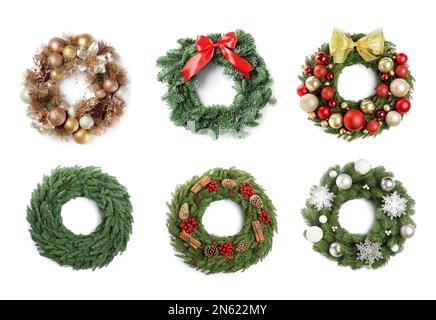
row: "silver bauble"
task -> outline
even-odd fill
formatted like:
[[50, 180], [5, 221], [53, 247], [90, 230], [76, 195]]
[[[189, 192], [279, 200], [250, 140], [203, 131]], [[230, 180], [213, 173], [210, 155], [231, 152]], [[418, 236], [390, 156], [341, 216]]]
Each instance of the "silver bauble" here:
[[399, 78], [394, 80], [393, 80], [390, 85], [390, 92], [396, 97], [400, 97], [398, 98], [404, 97], [407, 95], [410, 89], [410, 85], [409, 84], [406, 80]]
[[318, 106], [318, 99], [315, 95], [311, 94], [306, 94], [300, 98], [300, 106], [304, 111], [308, 112], [312, 112], [316, 110]]
[[23, 102], [27, 104], [30, 104], [31, 102], [31, 98], [29, 94], [29, 90], [25, 87], [24, 86], [20, 92], [20, 97]]
[[329, 251], [330, 255], [336, 258], [338, 258], [342, 256], [343, 255], [342, 250], [342, 245], [339, 243], [332, 243], [330, 246]]
[[385, 177], [381, 179], [380, 185], [381, 189], [386, 192], [391, 192], [395, 187], [395, 181], [393, 178], [389, 177]]
[[80, 127], [84, 129], [91, 129], [94, 125], [94, 120], [92, 116], [88, 115], [85, 115], [81, 117], [79, 121]]
[[313, 226], [306, 230], [305, 236], [310, 242], [315, 243], [319, 242], [323, 237], [323, 230], [320, 228], [316, 226]]
[[76, 108], [74, 106], [70, 106], [69, 108], [68, 106], [67, 112], [70, 117], [75, 117], [76, 115]]
[[336, 179], [336, 184], [340, 191], [341, 190], [348, 190], [352, 185], [352, 178], [347, 174], [340, 174]]
[[409, 224], [405, 225], [403, 225], [400, 230], [400, 232], [401, 236], [405, 239], [409, 239], [413, 237], [415, 233], [415, 227], [413, 225]]
[[393, 110], [394, 111], [389, 111], [386, 115], [385, 122], [386, 120], [387, 125], [391, 126], [392, 127], [399, 125], [402, 119], [402, 115], [398, 112]]

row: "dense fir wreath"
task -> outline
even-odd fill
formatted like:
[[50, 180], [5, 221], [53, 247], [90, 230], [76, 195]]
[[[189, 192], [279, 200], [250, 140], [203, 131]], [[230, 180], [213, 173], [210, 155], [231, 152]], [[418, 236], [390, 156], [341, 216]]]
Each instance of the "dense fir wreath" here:
[[[308, 113], [308, 117], [318, 125], [324, 128], [326, 132], [336, 134], [349, 141], [359, 137], [374, 136], [391, 127], [396, 126], [401, 122], [403, 115], [409, 111], [411, 106], [410, 101], [414, 80], [408, 69], [406, 53], [396, 53], [394, 44], [385, 41], [382, 30], [377, 30], [367, 35], [361, 34], [350, 35], [338, 30], [334, 30], [330, 43], [323, 44], [317, 53], [307, 58], [302, 75], [298, 78], [303, 82], [296, 91], [301, 98], [300, 103], [301, 108]], [[346, 101], [337, 90], [339, 76], [343, 69], [354, 64], [361, 64], [375, 71], [378, 79], [378, 84], [375, 90], [375, 94], [358, 101]]]
[[[310, 228], [306, 231], [305, 235], [308, 240], [314, 243], [314, 249], [323, 255], [343, 266], [350, 266], [353, 270], [366, 266], [376, 269], [386, 264], [391, 256], [395, 255], [403, 249], [406, 240], [412, 237], [415, 232], [415, 224], [411, 218], [414, 213], [414, 201], [400, 182], [393, 179], [392, 173], [386, 172], [383, 167], [372, 168], [367, 160], [360, 160], [355, 163], [350, 163], [342, 168], [335, 166], [328, 170], [321, 180], [320, 185], [312, 188], [310, 197], [302, 213]], [[369, 234], [351, 234], [340, 226], [338, 216], [341, 206], [352, 199], [367, 199], [375, 205], [376, 211], [376, 221]]]
[[[258, 185], [250, 174], [233, 168], [227, 170], [218, 168], [207, 172], [201, 177], [194, 177], [183, 185], [178, 187], [169, 206], [170, 211], [167, 223], [173, 246], [180, 256], [189, 265], [208, 274], [222, 272], [234, 272], [245, 269], [263, 259], [271, 251], [273, 234], [277, 229], [275, 209], [262, 187]], [[221, 237], [209, 234], [202, 224], [202, 218], [210, 203], [228, 198], [239, 204], [245, 214], [243, 228], [238, 234], [228, 237]]]
[[[34, 59], [35, 67], [26, 72], [24, 86], [21, 96], [24, 102], [29, 105], [28, 110], [28, 115], [32, 120], [32, 126], [42, 133], [53, 135], [64, 140], [71, 134], [76, 143], [82, 144], [86, 143], [92, 135], [97, 135], [101, 133], [119, 119], [125, 107], [126, 86], [128, 82], [126, 72], [118, 63], [119, 58], [115, 52], [114, 48], [101, 41], [96, 41], [90, 34], [83, 34], [76, 36], [65, 36], [61, 38], [54, 38], [37, 53]], [[94, 96], [89, 99], [82, 99], [72, 106], [65, 101], [64, 96], [59, 87], [60, 82], [70, 76], [82, 72], [86, 73], [90, 89], [94, 92]]]
[[[157, 64], [161, 69], [158, 75], [158, 80], [167, 84], [168, 89], [163, 98], [171, 109], [171, 120], [178, 126], [182, 126], [196, 133], [202, 133], [211, 130], [216, 137], [225, 132], [242, 135], [244, 127], [256, 127], [261, 116], [261, 109], [267, 105], [276, 103], [272, 95], [271, 85], [272, 81], [263, 59], [256, 52], [255, 41], [251, 35], [240, 30], [223, 35], [219, 34], [211, 34], [207, 36], [199, 36], [196, 40], [189, 38], [179, 40], [179, 48], [170, 50], [166, 55], [158, 59]], [[233, 102], [230, 106], [218, 105], [204, 106], [196, 92], [199, 84], [196, 74], [210, 62], [223, 67], [225, 75], [233, 79], [236, 93]]]
[[[49, 258], [64, 266], [70, 266], [76, 269], [94, 269], [107, 266], [113, 259], [117, 255], [125, 250], [132, 231], [132, 208], [127, 191], [115, 178], [101, 172], [99, 168], [89, 167], [56, 168], [50, 176], [46, 176], [33, 193], [27, 213], [27, 219], [30, 225], [30, 233], [41, 255]], [[94, 232], [89, 235], [75, 235], [63, 225], [61, 211], [64, 204], [77, 197], [84, 197], [96, 202], [102, 214], [101, 223]]]

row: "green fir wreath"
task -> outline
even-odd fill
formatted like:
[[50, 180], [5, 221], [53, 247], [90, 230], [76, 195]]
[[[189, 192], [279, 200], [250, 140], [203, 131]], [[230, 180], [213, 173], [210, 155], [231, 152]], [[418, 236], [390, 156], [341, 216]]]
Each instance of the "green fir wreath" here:
[[[376, 136], [384, 130], [398, 125], [411, 106], [410, 100], [414, 84], [414, 79], [410, 72], [407, 64], [408, 58], [405, 53], [397, 53], [394, 44], [385, 40], [382, 30], [377, 30], [369, 34], [359, 34], [349, 35], [335, 28], [330, 42], [322, 45], [316, 53], [307, 58], [302, 73], [298, 78], [303, 82], [296, 91], [301, 98], [300, 103], [301, 108], [308, 113], [308, 118], [323, 128], [328, 133], [335, 134], [348, 141], [369, 136]], [[338, 78], [345, 67], [360, 64], [373, 70], [377, 76], [377, 86], [373, 95], [357, 101], [350, 101], [343, 98], [338, 90]]]
[[[132, 206], [126, 188], [119, 184], [115, 178], [103, 173], [98, 168], [90, 167], [72, 167], [68, 168], [58, 168], [53, 171], [50, 176], [46, 176], [33, 192], [31, 201], [27, 211], [27, 219], [30, 225], [30, 233], [41, 255], [53, 260], [62, 266], [70, 266], [75, 269], [95, 269], [105, 267], [120, 253], [125, 251], [132, 231]], [[63, 225], [61, 211], [64, 204], [77, 197], [84, 197], [96, 202], [101, 212], [102, 221], [95, 231], [89, 235], [77, 235], [73, 233]]]
[[[178, 187], [171, 202], [168, 206], [170, 211], [168, 217], [167, 225], [171, 238], [172, 245], [182, 259], [189, 265], [208, 274], [223, 272], [227, 273], [244, 270], [262, 260], [270, 251], [272, 247], [273, 236], [277, 229], [275, 209], [272, 202], [250, 174], [233, 168], [227, 169], [216, 168], [207, 172], [200, 177], [194, 177], [186, 183]], [[228, 237], [222, 237], [209, 234], [202, 224], [202, 218], [207, 208], [212, 202], [228, 199], [239, 204], [245, 215], [242, 229], [238, 234]]]
[[[338, 166], [330, 168], [321, 179], [319, 186], [314, 186], [302, 214], [309, 226], [305, 233], [306, 238], [312, 243], [315, 250], [330, 259], [342, 266], [348, 266], [355, 270], [365, 266], [376, 269], [386, 264], [390, 258], [398, 253], [403, 249], [406, 240], [414, 235], [416, 226], [412, 219], [414, 212], [414, 201], [407, 192], [402, 183], [393, 179], [393, 174], [387, 171], [382, 167], [371, 168], [369, 162], [363, 159], [353, 163], [349, 163], [342, 168]], [[339, 225], [339, 211], [342, 205], [353, 199], [366, 199], [374, 204], [376, 220], [372, 228], [368, 234], [352, 234]]]
[[[171, 109], [170, 117], [176, 126], [182, 126], [195, 133], [211, 132], [217, 139], [221, 133], [230, 133], [239, 136], [245, 136], [244, 127], [256, 127], [261, 116], [261, 109], [268, 104], [275, 104], [271, 88], [272, 81], [264, 61], [257, 53], [254, 39], [251, 35], [241, 30], [224, 35], [218, 34], [211, 34], [207, 36], [200, 36], [196, 39], [188, 38], [178, 40], [179, 48], [170, 50], [167, 54], [157, 60], [157, 64], [160, 69], [158, 80], [167, 84], [168, 89], [163, 98]], [[199, 85], [197, 74], [203, 67], [207, 67], [213, 64], [223, 67], [225, 75], [233, 80], [236, 93], [233, 102], [230, 106], [218, 105], [204, 106], [196, 92]], [[203, 64], [200, 66], [195, 64], [193, 72], [186, 71], [191, 60], [195, 60], [198, 56]], [[230, 49], [224, 45], [222, 50], [219, 45], [226, 38], [234, 48]], [[200, 48], [201, 42], [206, 43], [208, 51]], [[236, 67], [228, 61], [236, 60]], [[203, 54], [209, 57], [201, 60]], [[243, 65], [240, 70], [238, 64]], [[230, 54], [229, 60], [225, 57]]]

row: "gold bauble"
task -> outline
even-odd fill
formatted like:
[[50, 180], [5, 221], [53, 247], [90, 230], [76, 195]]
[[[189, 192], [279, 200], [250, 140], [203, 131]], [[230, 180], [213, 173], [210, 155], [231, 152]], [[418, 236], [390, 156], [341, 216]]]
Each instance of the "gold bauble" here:
[[93, 37], [89, 34], [85, 33], [86, 34], [82, 34], [77, 37], [76, 42], [77, 46], [81, 48], [89, 48], [89, 47], [93, 42], [94, 41]]
[[62, 54], [64, 59], [70, 61], [75, 59], [77, 55], [77, 49], [75, 46], [71, 45], [68, 45], [63, 49]]
[[394, 69], [394, 63], [392, 59], [387, 57], [385, 57], [379, 60], [378, 66], [379, 70], [384, 73], [388, 73]]
[[78, 120], [74, 117], [69, 117], [66, 121], [64, 125], [64, 128], [67, 132], [72, 133], [76, 132], [79, 128], [79, 124]]
[[341, 128], [339, 132], [340, 135], [344, 135], [348, 133], [348, 131], [346, 129], [342, 128]]
[[50, 125], [54, 127], [56, 127], [61, 125], [65, 122], [66, 118], [66, 110], [60, 107], [56, 107], [48, 112], [47, 116], [47, 120]]
[[363, 132], [365, 135], [368, 135], [369, 133], [370, 132], [366, 129], [364, 129]]
[[65, 46], [65, 40], [64, 40], [60, 38], [53, 38], [49, 41], [48, 45], [49, 49], [53, 52], [59, 53], [63, 53], [62, 52]]
[[318, 105], [319, 102], [317, 97], [315, 95], [311, 94], [306, 94], [300, 98], [300, 107], [305, 111], [309, 113], [314, 111], [317, 109]]
[[321, 122], [321, 126], [324, 127], [328, 127], [329, 124], [327, 120], [322, 120]]
[[108, 78], [104, 80], [103, 85], [104, 90], [109, 93], [113, 93], [117, 91], [119, 87], [119, 84], [117, 80], [115, 79]]
[[321, 82], [318, 78], [314, 76], [310, 76], [310, 77], [306, 79], [305, 84], [307, 88], [310, 92], [314, 92], [315, 91], [321, 86]]
[[329, 118], [328, 123], [332, 128], [337, 129], [341, 128], [343, 123], [342, 120], [343, 118], [341, 113], [332, 113]]
[[50, 72], [50, 79], [53, 81], [57, 81], [61, 80], [61, 72], [57, 69], [52, 69]]
[[398, 79], [393, 80], [390, 85], [390, 90], [394, 96], [400, 98], [405, 97], [408, 93], [410, 89], [410, 85], [409, 84], [406, 80], [400, 78], [396, 78]]
[[316, 113], [314, 112], [309, 112], [308, 115], [308, 119], [311, 120], [315, 120], [316, 118]]
[[392, 111], [391, 111], [386, 114], [385, 121], [388, 126], [393, 127], [399, 125], [402, 119], [402, 114], [394, 110]]
[[328, 64], [327, 67], [328, 69], [332, 69], [333, 68], [333, 64]]
[[389, 72], [390, 76], [395, 76], [395, 72], [396, 71], [392, 70]]
[[63, 56], [58, 53], [52, 53], [47, 57], [47, 61], [50, 66], [56, 68], [62, 66], [63, 62]]
[[360, 107], [363, 113], [368, 114], [372, 114], [375, 110], [376, 107], [374, 103], [371, 99], [366, 99], [362, 101]]
[[340, 106], [342, 110], [343, 109], [348, 109], [349, 107], [348, 103], [346, 102], [342, 102]]
[[327, 80], [324, 84], [324, 86], [328, 87], [329, 85], [330, 87], [330, 82], [328, 81]]
[[391, 110], [391, 106], [389, 104], [385, 104], [383, 107], [384, 111], [389, 112]]
[[74, 133], [73, 134], [72, 136], [75, 142], [79, 144], [84, 144], [89, 140], [90, 136], [88, 130], [84, 129], [80, 129]]

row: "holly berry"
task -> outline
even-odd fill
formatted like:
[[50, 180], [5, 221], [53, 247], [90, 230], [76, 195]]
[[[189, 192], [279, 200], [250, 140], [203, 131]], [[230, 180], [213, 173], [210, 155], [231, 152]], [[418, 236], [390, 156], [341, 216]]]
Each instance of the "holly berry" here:
[[297, 93], [300, 97], [308, 93], [309, 92], [305, 84], [300, 84], [302, 85], [298, 86], [297, 91]]
[[304, 69], [304, 73], [308, 75], [312, 73], [312, 67], [310, 66], [306, 66]]
[[259, 214], [258, 221], [262, 221], [265, 224], [269, 224], [270, 220], [270, 217], [267, 211], [268, 210], [262, 210]]
[[398, 55], [397, 53], [396, 59], [395, 57], [397, 63], [400, 65], [404, 65], [406, 64], [408, 60], [408, 56], [407, 55], [403, 53], [399, 53]]
[[189, 218], [187, 219], [183, 219], [180, 225], [180, 229], [181, 228], [187, 233], [196, 232], [198, 228], [198, 224], [195, 218]]
[[337, 105], [337, 101], [333, 99], [332, 99], [328, 101], [329, 107], [332, 108], [336, 107]]
[[389, 93], [389, 88], [386, 84], [382, 83], [377, 86], [376, 91], [377, 96], [382, 97], [380, 98], [385, 98]]
[[239, 190], [242, 195], [244, 195], [244, 200], [248, 200], [248, 197], [250, 197], [254, 195], [255, 194], [254, 189], [250, 182], [247, 182], [241, 185], [240, 184]]
[[377, 111], [376, 115], [377, 119], [382, 120], [385, 118], [386, 114], [387, 113], [383, 110], [378, 110], [380, 111]]
[[330, 115], [331, 111], [329, 107], [324, 106], [320, 106], [317, 111], [317, 114], [319, 118], [324, 119], [328, 119]]
[[411, 106], [411, 104], [409, 100], [405, 98], [399, 98], [401, 99], [397, 100], [395, 107], [396, 107], [396, 110], [402, 114], [406, 113], [410, 110]]
[[315, 57], [315, 62], [316, 60], [317, 65], [324, 65], [328, 63], [329, 59], [329, 55], [323, 52], [318, 52]]
[[365, 123], [365, 119], [363, 114], [361, 111], [352, 109], [352, 110], [347, 111], [343, 119], [344, 126], [350, 131], [357, 131], [363, 128], [363, 127]]
[[335, 91], [334, 90], [332, 87], [324, 87], [321, 91], [321, 96], [323, 100], [328, 101], [334, 98]]
[[379, 121], [373, 119], [368, 122], [366, 126], [366, 130], [371, 133], [375, 133], [379, 131], [380, 125]]
[[388, 73], [385, 73], [381, 74], [380, 78], [381, 80], [386, 82], [390, 80], [390, 75]]
[[407, 66], [405, 65], [398, 65], [395, 70], [395, 74], [400, 78], [405, 78], [409, 75], [409, 71]]
[[330, 72], [328, 74], [327, 72], [326, 78], [328, 81], [332, 81], [334, 78], [334, 73]]
[[234, 255], [233, 247], [232, 243], [228, 242], [219, 245], [218, 249], [221, 255], [225, 257], [227, 257], [233, 255]]
[[318, 78], [322, 79], [322, 78], [326, 77], [328, 71], [326, 67], [323, 65], [317, 65], [314, 69], [314, 75]]
[[219, 187], [217, 182], [215, 181], [213, 181], [209, 183], [207, 187], [209, 191], [210, 192], [214, 192], [219, 191]]

